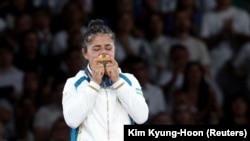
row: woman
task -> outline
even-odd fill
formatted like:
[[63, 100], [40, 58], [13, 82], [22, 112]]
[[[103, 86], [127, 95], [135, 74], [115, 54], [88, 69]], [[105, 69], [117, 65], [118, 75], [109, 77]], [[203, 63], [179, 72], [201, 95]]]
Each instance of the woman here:
[[149, 111], [142, 92], [141, 87], [137, 79], [133, 75], [126, 73], [122, 73], [115, 58], [115, 48], [114, 43], [115, 39], [114, 34], [110, 29], [110, 28], [104, 25], [102, 20], [91, 20], [88, 26], [88, 30], [85, 32], [82, 53], [84, 58], [88, 60], [88, 64], [84, 70], [80, 70], [75, 76], [67, 80], [63, 92], [63, 115], [68, 126], [72, 128], [71, 137], [72, 141], [76, 139], [82, 141], [88, 140], [95, 141], [105, 140], [114, 141], [123, 141], [123, 125], [127, 125], [132, 124], [133, 120], [137, 124], [143, 124], [147, 120]]
[[194, 121], [198, 124], [217, 124], [218, 120], [222, 114], [222, 110], [220, 105], [219, 105], [215, 90], [214, 89], [211, 85], [212, 84], [208, 83], [206, 78], [205, 77], [205, 73], [204, 69], [200, 63], [198, 62], [189, 62], [186, 67], [184, 73], [184, 79], [181, 88], [174, 93], [174, 104], [180, 102], [188, 102], [191, 106], [191, 110], [194, 115], [195, 115], [196, 121]]

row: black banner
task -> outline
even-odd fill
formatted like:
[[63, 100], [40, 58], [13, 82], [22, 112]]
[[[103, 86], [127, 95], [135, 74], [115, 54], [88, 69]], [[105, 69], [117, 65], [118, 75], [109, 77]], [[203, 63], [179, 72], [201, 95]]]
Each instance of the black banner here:
[[228, 139], [240, 141], [246, 141], [250, 139], [248, 136], [249, 130], [250, 127], [246, 125], [247, 126], [229, 126], [205, 125], [180, 126], [178, 125], [125, 125], [124, 128], [124, 141], [137, 140], [141, 140], [146, 139], [151, 141], [155, 141], [186, 140], [194, 139], [201, 140], [210, 140], [208, 141], [217, 140]]

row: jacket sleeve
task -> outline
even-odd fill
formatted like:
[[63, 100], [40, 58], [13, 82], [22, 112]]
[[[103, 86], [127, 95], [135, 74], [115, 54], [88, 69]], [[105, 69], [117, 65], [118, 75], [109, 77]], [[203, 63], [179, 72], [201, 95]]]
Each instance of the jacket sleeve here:
[[78, 87], [75, 86], [76, 82], [75, 79], [71, 78], [66, 81], [63, 91], [62, 106], [63, 110], [63, 114], [65, 121], [69, 127], [73, 128], [77, 128], [83, 121], [92, 107], [94, 106], [94, 103], [98, 94], [100, 87], [99, 85], [92, 81], [89, 82], [87, 81], [82, 82]]
[[138, 124], [142, 124], [146, 122], [148, 118], [149, 111], [148, 106], [143, 95], [143, 93], [140, 85], [136, 78], [132, 75], [128, 76], [130, 77], [126, 77], [120, 78], [114, 85], [113, 83], [113, 87], [117, 92], [118, 97], [120, 101], [129, 114], [132, 119]]

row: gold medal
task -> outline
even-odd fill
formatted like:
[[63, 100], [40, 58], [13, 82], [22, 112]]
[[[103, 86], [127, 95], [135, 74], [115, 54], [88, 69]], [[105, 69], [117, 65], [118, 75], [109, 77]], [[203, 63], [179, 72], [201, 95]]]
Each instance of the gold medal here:
[[[107, 54], [101, 54], [97, 57], [104, 59], [109, 57], [109, 55]], [[97, 62], [103, 64], [104, 66], [111, 61], [108, 60], [104, 60], [104, 61]]]

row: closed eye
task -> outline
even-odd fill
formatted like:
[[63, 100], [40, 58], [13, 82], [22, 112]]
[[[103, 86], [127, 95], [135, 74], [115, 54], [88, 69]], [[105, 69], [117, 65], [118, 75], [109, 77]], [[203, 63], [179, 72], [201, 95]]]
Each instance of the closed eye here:
[[92, 48], [94, 51], [99, 51], [100, 49], [100, 47], [96, 46]]
[[104, 48], [107, 50], [112, 50], [113, 47], [111, 46], [109, 46]]

